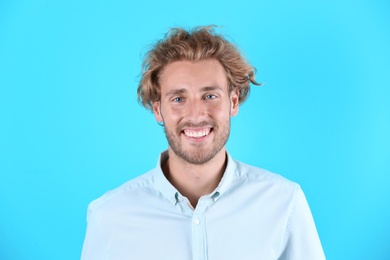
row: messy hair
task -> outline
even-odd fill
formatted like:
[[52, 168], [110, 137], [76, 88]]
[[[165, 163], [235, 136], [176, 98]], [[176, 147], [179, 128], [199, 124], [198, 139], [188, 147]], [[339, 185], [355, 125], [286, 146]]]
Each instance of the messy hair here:
[[152, 110], [152, 103], [155, 101], [160, 101], [160, 93], [159, 78], [164, 68], [172, 62], [181, 60], [196, 61], [207, 59], [217, 59], [226, 71], [229, 88], [229, 92], [238, 89], [240, 104], [245, 101], [249, 93], [251, 83], [255, 85], [261, 85], [255, 81], [255, 70], [235, 46], [227, 40], [223, 35], [218, 34], [214, 31], [215, 26], [198, 26], [189, 31], [182, 28], [173, 28], [168, 31], [163, 39], [159, 40], [146, 54], [142, 66], [142, 73], [137, 92], [138, 94], [138, 101], [147, 109]]

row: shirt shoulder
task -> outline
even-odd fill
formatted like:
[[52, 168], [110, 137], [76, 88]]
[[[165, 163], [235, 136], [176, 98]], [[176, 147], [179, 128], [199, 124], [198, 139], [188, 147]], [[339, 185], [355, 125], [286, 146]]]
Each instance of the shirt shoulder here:
[[142, 196], [142, 194], [147, 193], [154, 190], [154, 176], [155, 174], [154, 170], [150, 171], [132, 179], [117, 187], [105, 193], [100, 197], [94, 200], [89, 204], [88, 211], [95, 211], [108, 206], [112, 206], [123, 201], [123, 198], [127, 200], [132, 198], [135, 199]]
[[288, 179], [279, 174], [257, 167], [240, 162], [235, 160], [236, 167], [235, 172], [235, 177], [236, 181], [241, 181], [246, 182], [252, 184], [256, 184], [256, 183], [260, 184], [265, 185], [277, 186], [283, 189], [288, 189], [292, 191], [296, 190], [300, 188], [299, 184]]

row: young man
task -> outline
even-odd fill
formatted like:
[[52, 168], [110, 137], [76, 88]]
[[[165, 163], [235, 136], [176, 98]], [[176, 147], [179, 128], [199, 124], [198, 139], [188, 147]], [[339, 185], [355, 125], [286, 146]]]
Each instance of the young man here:
[[298, 185], [270, 172], [241, 163], [232, 159], [225, 148], [230, 131], [230, 118], [238, 113], [239, 106], [246, 98], [249, 91], [250, 83], [257, 84], [254, 77], [254, 70], [233, 45], [222, 36], [215, 33], [212, 27], [197, 27], [190, 31], [173, 29], [147, 53], [144, 63], [142, 76], [138, 89], [138, 98], [146, 108], [152, 110], [157, 121], [164, 126], [169, 145], [168, 150], [162, 153], [155, 169], [124, 184], [91, 203], [88, 212], [88, 225], [82, 256], [83, 260], [112, 259], [208, 259], [212, 260], [241, 259], [325, 259], [312, 217], [303, 192]]

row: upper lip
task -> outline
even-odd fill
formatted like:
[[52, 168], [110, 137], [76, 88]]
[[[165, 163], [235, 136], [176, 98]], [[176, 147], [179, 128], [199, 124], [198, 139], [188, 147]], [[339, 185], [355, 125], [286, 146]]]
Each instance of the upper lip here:
[[183, 131], [187, 130], [192, 131], [199, 131], [205, 129], [210, 129], [213, 127], [211, 126], [203, 126], [201, 127], [183, 127], [182, 129]]
[[208, 128], [210, 129], [214, 127], [214, 124], [210, 122], [204, 121], [203, 122], [195, 123], [190, 122], [184, 123], [181, 126], [182, 131], [187, 130], [191, 130], [196, 131]]

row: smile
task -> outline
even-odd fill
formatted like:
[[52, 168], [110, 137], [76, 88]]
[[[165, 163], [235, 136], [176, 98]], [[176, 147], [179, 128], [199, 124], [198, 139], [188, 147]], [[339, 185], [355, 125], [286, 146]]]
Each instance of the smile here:
[[194, 138], [201, 138], [206, 136], [211, 132], [211, 128], [206, 128], [197, 130], [187, 129], [183, 130], [184, 134], [189, 137]]

